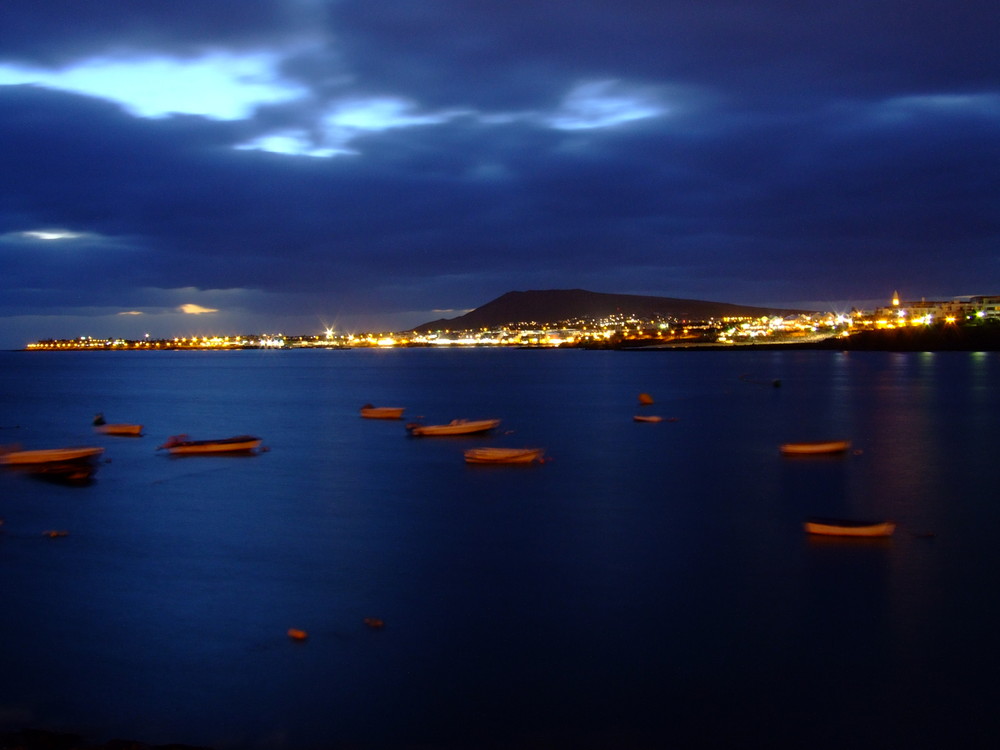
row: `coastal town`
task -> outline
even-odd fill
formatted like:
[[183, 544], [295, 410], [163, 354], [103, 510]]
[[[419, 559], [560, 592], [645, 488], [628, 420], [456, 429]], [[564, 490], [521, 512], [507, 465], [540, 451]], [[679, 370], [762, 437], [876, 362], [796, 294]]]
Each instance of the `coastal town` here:
[[195, 335], [170, 338], [113, 339], [84, 336], [72, 339], [45, 339], [28, 343], [25, 348], [32, 351], [103, 350], [185, 350], [398, 347], [480, 346], [604, 348], [639, 346], [663, 348], [776, 344], [805, 344], [852, 336], [861, 332], [937, 326], [965, 326], [1000, 320], [1000, 295], [971, 295], [942, 300], [902, 300], [896, 292], [888, 304], [870, 311], [820, 312], [789, 315], [736, 316], [691, 320], [658, 316], [650, 317], [619, 313], [599, 318], [577, 318], [541, 323], [510, 323], [494, 327], [352, 333], [327, 329], [317, 334], [289, 335], [282, 333], [235, 335]]

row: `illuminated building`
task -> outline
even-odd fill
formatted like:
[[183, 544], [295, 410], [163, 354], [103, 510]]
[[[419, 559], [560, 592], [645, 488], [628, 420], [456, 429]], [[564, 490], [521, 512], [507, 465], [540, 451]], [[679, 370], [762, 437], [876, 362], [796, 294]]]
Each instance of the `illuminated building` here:
[[890, 307], [876, 308], [872, 316], [879, 327], [899, 327], [909, 325], [927, 325], [936, 322], [952, 322], [993, 318], [1000, 318], [1000, 295], [978, 295], [962, 296], [944, 300], [928, 300], [924, 298], [918, 301], [900, 301], [898, 293], [894, 293]]

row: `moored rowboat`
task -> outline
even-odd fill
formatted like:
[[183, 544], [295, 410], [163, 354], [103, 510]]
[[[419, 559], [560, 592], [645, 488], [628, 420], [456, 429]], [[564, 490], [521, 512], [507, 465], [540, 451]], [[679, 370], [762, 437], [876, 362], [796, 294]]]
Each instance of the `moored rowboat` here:
[[0, 464], [11, 466], [27, 466], [56, 463], [76, 462], [89, 460], [104, 452], [104, 448], [98, 447], [67, 447], [48, 449], [13, 451], [0, 455]]
[[222, 439], [206, 440], [188, 440], [186, 435], [171, 436], [163, 445], [158, 446], [156, 450], [165, 449], [170, 453], [177, 455], [230, 453], [241, 453], [250, 452], [259, 447], [262, 441], [257, 437], [245, 435]]
[[804, 455], [833, 454], [846, 452], [851, 446], [850, 441], [844, 440], [836, 440], [834, 441], [817, 441], [807, 442], [785, 443], [780, 446], [780, 452], [785, 455]]
[[404, 411], [405, 407], [376, 407], [368, 404], [360, 408], [360, 413], [363, 418], [378, 419], [401, 419]]
[[543, 460], [544, 449], [526, 448], [503, 448], [485, 447], [469, 449], [464, 452], [465, 462], [473, 464], [526, 464]]
[[895, 524], [890, 521], [875, 522], [871, 521], [859, 521], [840, 519], [811, 518], [804, 522], [805, 531], [810, 534], [831, 536], [870, 537], [887, 537], [892, 535], [895, 529]]
[[144, 425], [123, 423], [94, 425], [95, 432], [102, 434], [124, 436], [140, 436]]
[[92, 423], [95, 431], [102, 434], [128, 436], [137, 436], [141, 435], [143, 426], [138, 424], [118, 423], [107, 423], [102, 412], [95, 415]]
[[414, 436], [437, 436], [473, 434], [486, 432], [495, 428], [500, 424], [501, 419], [471, 420], [457, 419], [443, 425], [424, 425], [417, 423], [413, 423], [406, 425], [407, 430]]

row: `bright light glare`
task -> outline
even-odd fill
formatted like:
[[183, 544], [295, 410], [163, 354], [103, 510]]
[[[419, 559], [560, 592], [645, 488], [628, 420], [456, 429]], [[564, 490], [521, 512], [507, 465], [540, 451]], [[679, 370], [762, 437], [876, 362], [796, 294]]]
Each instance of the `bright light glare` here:
[[356, 136], [365, 132], [376, 132], [396, 128], [422, 126], [444, 123], [464, 113], [457, 111], [446, 111], [429, 114], [416, 114], [412, 104], [402, 99], [384, 97], [380, 98], [347, 100], [338, 104], [322, 118], [323, 144], [316, 144], [305, 130], [290, 129], [265, 135], [238, 146], [242, 150], [258, 150], [284, 154], [320, 157], [357, 154], [346, 146]]
[[402, 99], [385, 97], [345, 102], [341, 104], [324, 119], [328, 127], [370, 131], [380, 131], [393, 128], [437, 124], [453, 119], [462, 112], [449, 111], [432, 114], [414, 114], [412, 104]]
[[247, 143], [236, 146], [237, 150], [257, 150], [283, 154], [316, 157], [318, 158], [353, 153], [349, 150], [336, 148], [316, 147], [309, 139], [304, 131], [287, 131], [257, 138]]
[[75, 239], [84, 235], [66, 230], [51, 229], [53, 230], [34, 230], [21, 232], [22, 236], [28, 238], [49, 241], [65, 239]]
[[652, 99], [650, 93], [624, 86], [614, 79], [577, 84], [563, 100], [560, 111], [548, 121], [556, 129], [571, 130], [590, 129], [609, 127], [632, 121], [664, 115], [668, 108]]
[[208, 308], [196, 304], [188, 303], [180, 306], [178, 309], [185, 314], [192, 314], [196, 315], [210, 313], [218, 312], [218, 309]]
[[278, 56], [270, 53], [235, 55], [216, 53], [195, 60], [149, 59], [141, 60], [111, 59], [94, 59], [64, 70], [53, 71], [7, 65], [0, 66], [0, 85], [31, 84], [93, 96], [120, 103], [137, 116], [153, 118], [175, 113], [199, 115], [222, 120], [242, 119], [248, 116], [257, 105], [288, 100], [303, 95], [302, 88], [279, 80], [276, 74]]

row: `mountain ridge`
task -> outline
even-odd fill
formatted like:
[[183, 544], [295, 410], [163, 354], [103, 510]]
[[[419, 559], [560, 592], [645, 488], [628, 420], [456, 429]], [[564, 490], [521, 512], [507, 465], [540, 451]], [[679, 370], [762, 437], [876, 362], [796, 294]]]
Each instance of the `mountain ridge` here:
[[669, 318], [695, 321], [725, 317], [758, 317], [766, 315], [777, 315], [781, 316], [811, 312], [805, 310], [760, 306], [752, 306], [701, 300], [639, 295], [603, 293], [579, 289], [562, 290], [542, 290], [510, 291], [460, 316], [430, 321], [411, 329], [416, 332], [429, 332], [439, 330], [471, 330], [509, 325], [551, 324], [579, 319], [595, 319], [620, 314], [642, 318]]

